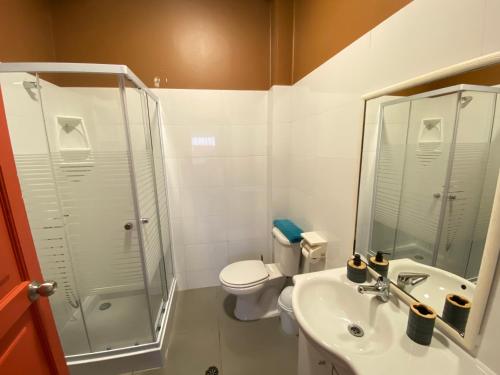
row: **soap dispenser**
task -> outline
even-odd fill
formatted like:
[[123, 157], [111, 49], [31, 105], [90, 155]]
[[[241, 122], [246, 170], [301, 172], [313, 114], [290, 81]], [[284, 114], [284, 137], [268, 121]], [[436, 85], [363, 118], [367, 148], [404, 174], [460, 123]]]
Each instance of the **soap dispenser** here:
[[366, 282], [367, 276], [367, 267], [366, 263], [362, 261], [359, 254], [354, 254], [354, 257], [348, 260], [347, 265], [347, 275], [348, 279], [354, 282], [358, 283], [362, 283]]
[[384, 258], [384, 254], [389, 254], [381, 251], [377, 251], [376, 255], [369, 258], [369, 266], [383, 277], [387, 277], [389, 265], [389, 261], [388, 260]]

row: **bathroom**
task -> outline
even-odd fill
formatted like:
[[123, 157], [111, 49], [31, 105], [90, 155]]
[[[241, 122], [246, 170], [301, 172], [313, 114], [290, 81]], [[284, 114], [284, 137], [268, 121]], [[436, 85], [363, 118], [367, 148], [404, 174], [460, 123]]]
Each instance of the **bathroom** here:
[[[500, 189], [496, 188], [500, 163], [500, 0], [185, 0], [105, 1], [5, 0], [0, 13], [0, 199], [1, 207], [0, 374], [192, 375], [296, 374], [300, 375], [401, 373], [500, 374], [496, 339], [500, 334], [499, 249]], [[467, 315], [456, 324], [445, 312], [447, 306]]]

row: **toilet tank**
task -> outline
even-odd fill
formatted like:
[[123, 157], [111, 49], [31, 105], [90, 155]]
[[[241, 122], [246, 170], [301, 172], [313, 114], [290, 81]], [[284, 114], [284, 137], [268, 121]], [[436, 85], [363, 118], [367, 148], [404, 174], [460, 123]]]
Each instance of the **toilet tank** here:
[[293, 276], [297, 274], [299, 270], [299, 265], [301, 256], [301, 252], [299, 243], [291, 243], [277, 227], [273, 227], [273, 249], [274, 261], [277, 265], [283, 275], [288, 276]]

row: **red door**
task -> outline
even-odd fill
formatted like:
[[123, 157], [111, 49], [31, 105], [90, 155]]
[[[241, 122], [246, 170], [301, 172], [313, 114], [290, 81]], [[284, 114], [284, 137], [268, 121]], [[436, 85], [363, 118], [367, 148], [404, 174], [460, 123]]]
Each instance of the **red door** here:
[[34, 246], [22, 198], [9, 137], [2, 97], [0, 88], [0, 375], [52, 375], [69, 374], [48, 301], [46, 297], [35, 298], [50, 291], [50, 287], [40, 289], [29, 298], [28, 287], [32, 281], [42, 282], [42, 276]]

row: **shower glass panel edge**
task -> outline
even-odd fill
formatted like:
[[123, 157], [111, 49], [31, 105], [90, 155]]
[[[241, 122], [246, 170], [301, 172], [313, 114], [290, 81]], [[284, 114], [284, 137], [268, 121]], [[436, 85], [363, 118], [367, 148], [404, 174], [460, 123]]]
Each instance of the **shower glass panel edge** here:
[[142, 222], [140, 206], [138, 194], [137, 173], [135, 164], [136, 158], [134, 152], [131, 128], [125, 89], [125, 80], [123, 76], [119, 76], [120, 88], [120, 93], [121, 105], [126, 133], [127, 146], [129, 151], [129, 161], [130, 179], [133, 191], [133, 199], [135, 210], [135, 224], [136, 224], [139, 241], [140, 252], [143, 275], [143, 280], [147, 298], [146, 299], [149, 313], [151, 333], [153, 338], [156, 339], [153, 316], [150, 298], [149, 299], [150, 293], [148, 283], [148, 271], [146, 266], [145, 253], [146, 249], [145, 242], [144, 233], [142, 229]]
[[[164, 161], [166, 159], [164, 151], [165, 150], [164, 135], [165, 130], [161, 121], [160, 104], [147, 94], [147, 102], [150, 125], [156, 123], [156, 126], [150, 126], [151, 132], [151, 139], [153, 143], [153, 160], [156, 172], [158, 197], [159, 204], [163, 201], [163, 205], [159, 205], [163, 210], [160, 209], [160, 224], [163, 229], [161, 232], [163, 240], [163, 253], [164, 269], [166, 273], [167, 296], [171, 295], [173, 284], [174, 272], [173, 267], [171, 235], [171, 227], [169, 211], [166, 167]], [[157, 164], [156, 159], [159, 159]]]
[[129, 137], [128, 138], [132, 164], [138, 217], [137, 222], [142, 241], [142, 258], [144, 273], [144, 281], [147, 293], [153, 332], [156, 340], [156, 335], [159, 330], [159, 323], [166, 290], [165, 279], [165, 273], [163, 267], [163, 248], [159, 213], [157, 188], [154, 167], [153, 145], [151, 141], [151, 128], [147, 111], [147, 100], [145, 91], [138, 88], [130, 81], [121, 78], [122, 89], [122, 103], [126, 117]]
[[[108, 372], [99, 372], [104, 369], [115, 372], [123, 372], [129, 369], [140, 370], [140, 365], [144, 369], [159, 366], [163, 360], [163, 355], [159, 350], [165, 350], [167, 344], [163, 342], [164, 337], [170, 330], [171, 313], [175, 307], [175, 294], [176, 282], [175, 275], [172, 275], [171, 284], [166, 282], [166, 273], [164, 270], [161, 277], [163, 296], [159, 309], [161, 317], [160, 321], [159, 334], [153, 336], [153, 341], [132, 346], [124, 346], [105, 351], [97, 351], [86, 353], [65, 355], [72, 373], [78, 374], [85, 369], [91, 369], [95, 374]], [[102, 75], [113, 75], [120, 80], [126, 79], [132, 82], [139, 89], [147, 94], [147, 98], [158, 106], [158, 99], [127, 67], [118, 65], [88, 64], [60, 63], [1, 63], [0, 68], [0, 77], [4, 73], [23, 73], [27, 72], [44, 73], [81, 73], [92, 73]], [[162, 269], [167, 262], [165, 256], [171, 256], [170, 244], [166, 244], [159, 264]], [[146, 125], [149, 132], [159, 124], [149, 123], [149, 118]], [[138, 224], [139, 214], [136, 210], [134, 221]], [[165, 231], [169, 235], [169, 226], [165, 228], [160, 228], [161, 232]], [[156, 311], [154, 312], [149, 309], [150, 315], [156, 315]], [[147, 276], [144, 272], [142, 277], [146, 280]], [[160, 148], [159, 153], [163, 154], [163, 149]], [[163, 157], [158, 162], [164, 163]], [[164, 169], [164, 165], [162, 164], [160, 169]], [[142, 248], [141, 253], [146, 250]], [[169, 293], [166, 288], [170, 288]], [[152, 318], [149, 323], [153, 323]]]
[[448, 164], [447, 162], [445, 181], [442, 192], [441, 201], [441, 206], [439, 215], [438, 228], [435, 239], [433, 251], [432, 265], [436, 267], [438, 260], [439, 250], [442, 242], [443, 228], [446, 218], [446, 211], [448, 207], [449, 200], [448, 199], [450, 192], [450, 183], [453, 170], [454, 160], [457, 138], [457, 132], [460, 116], [460, 106], [462, 95], [462, 91], [459, 91], [456, 96], [456, 105], [455, 114], [452, 131], [452, 138], [448, 155]]
[[[491, 212], [492, 200], [491, 194], [494, 189], [492, 181], [493, 174], [496, 179], [497, 173], [487, 173], [491, 166], [489, 162], [491, 156], [494, 160], [499, 151], [492, 144], [492, 135], [495, 119], [495, 111], [497, 94], [477, 91], [463, 91], [457, 105], [459, 114], [457, 118], [456, 137], [452, 158], [453, 163], [450, 169], [449, 191], [445, 211], [445, 218], [443, 224], [443, 232], [438, 245], [436, 265], [473, 281], [479, 273], [478, 267], [482, 254], [481, 246], [472, 247], [474, 241], [484, 242], [486, 225]], [[471, 259], [475, 267], [470, 268]]]
[[[155, 118], [150, 116], [149, 103], [150, 98], [147, 93], [142, 91], [143, 107], [143, 115], [145, 123], [146, 136], [149, 147], [151, 151], [150, 158], [150, 168], [154, 195], [156, 204], [155, 205], [154, 216], [156, 224], [155, 228], [150, 228], [154, 235], [154, 230], [158, 232], [159, 255], [157, 255], [156, 262], [153, 262], [156, 272], [155, 276], [151, 282], [153, 285], [158, 282], [155, 278], [159, 277], [161, 292], [161, 303], [163, 304], [168, 300], [169, 292], [168, 290], [169, 284], [166, 267], [166, 256], [167, 250], [171, 251], [166, 240], [165, 232], [170, 228], [168, 221], [166, 191], [166, 187], [165, 180], [162, 173], [163, 162], [162, 145], [158, 141], [157, 133], [153, 130], [159, 131], [160, 124], [154, 125]], [[159, 308], [157, 312], [155, 323], [155, 327], [158, 327], [161, 317], [165, 310], [164, 308]], [[153, 295], [150, 297], [154, 300], [159, 298]], [[159, 160], [157, 163], [157, 155], [159, 151]], [[162, 217], [162, 213], [166, 214], [166, 218]], [[157, 291], [157, 288], [152, 289]]]

